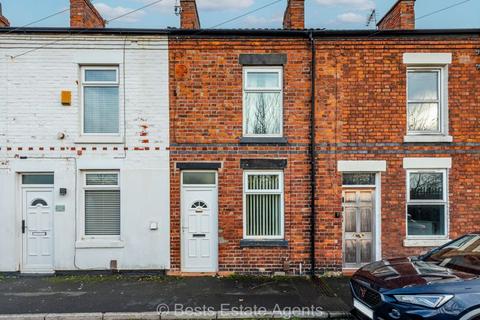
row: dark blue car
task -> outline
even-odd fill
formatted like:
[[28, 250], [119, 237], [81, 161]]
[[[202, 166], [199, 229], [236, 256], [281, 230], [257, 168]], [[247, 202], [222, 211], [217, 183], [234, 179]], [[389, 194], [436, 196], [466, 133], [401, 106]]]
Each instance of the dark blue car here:
[[351, 284], [354, 306], [353, 314], [359, 319], [376, 319], [380, 320], [395, 319], [441, 319], [480, 320], [480, 232], [466, 235], [445, 245], [435, 249], [422, 256], [414, 257], [391, 259], [373, 263], [365, 266], [356, 272], [351, 279]]

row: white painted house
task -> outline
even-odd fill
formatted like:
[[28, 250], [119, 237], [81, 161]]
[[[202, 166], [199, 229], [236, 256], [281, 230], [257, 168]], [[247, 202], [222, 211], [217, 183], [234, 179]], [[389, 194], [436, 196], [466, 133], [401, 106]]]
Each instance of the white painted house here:
[[35, 29], [19, 31], [0, 32], [0, 272], [49, 273], [62, 270], [104, 270], [108, 269], [135, 270], [168, 269], [170, 265], [169, 151], [168, 36], [160, 34], [143, 35], [105, 29], [96, 31]]

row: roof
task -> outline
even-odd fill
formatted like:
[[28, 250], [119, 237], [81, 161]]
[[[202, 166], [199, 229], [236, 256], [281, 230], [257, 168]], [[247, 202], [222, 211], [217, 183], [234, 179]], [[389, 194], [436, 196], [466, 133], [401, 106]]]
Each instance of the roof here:
[[475, 35], [480, 36], [480, 29], [426, 29], [404, 30], [337, 30], [315, 29], [292, 30], [278, 29], [205, 29], [191, 30], [174, 28], [160, 29], [142, 29], [120, 28], [87, 29], [47, 27], [33, 28], [29, 27], [23, 28], [7, 27], [9, 28], [0, 28], [0, 33], [31, 34], [37, 33], [50, 34], [54, 33], [63, 34], [88, 34], [121, 35], [162, 35], [185, 36], [190, 36], [194, 37], [199, 36], [234, 37], [283, 37], [306, 38], [312, 35], [315, 37], [388, 37], [413, 36], [431, 36], [448, 35], [452, 36], [461, 35]]

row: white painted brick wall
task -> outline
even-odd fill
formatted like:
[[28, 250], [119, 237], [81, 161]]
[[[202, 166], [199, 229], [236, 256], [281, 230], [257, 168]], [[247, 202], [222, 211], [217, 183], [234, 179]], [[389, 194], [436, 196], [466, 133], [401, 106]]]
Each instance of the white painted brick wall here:
[[[73, 146], [80, 133], [79, 76], [79, 63], [107, 63], [120, 65], [121, 111], [123, 111], [123, 74], [125, 70], [126, 134], [126, 147], [136, 147], [146, 145], [141, 141], [148, 138], [150, 147], [161, 147], [164, 151], [168, 144], [168, 45], [166, 37], [127, 37], [126, 41], [124, 36], [73, 36], [67, 40], [59, 41], [66, 35], [48, 36], [37, 35], [23, 36], [9, 34], [0, 39], [0, 97], [0, 147], [18, 147], [39, 146], [50, 147]], [[61, 106], [60, 95], [62, 90], [72, 90], [73, 100], [72, 106]], [[33, 48], [43, 46], [54, 41], [58, 43], [13, 59], [9, 58]], [[148, 136], [140, 137], [141, 125], [147, 125]], [[65, 140], [58, 140], [56, 135], [60, 132], [66, 133]], [[123, 133], [123, 112], [121, 112], [121, 129]]]
[[[120, 269], [168, 269], [170, 264], [169, 185], [169, 134], [168, 39], [162, 36], [76, 35], [66, 38], [66, 34], [50, 35], [33, 34], [29, 35], [1, 34], [0, 39], [0, 256], [0, 271], [22, 271], [22, 204], [19, 174], [29, 172], [50, 172], [55, 173], [54, 204], [66, 206], [65, 212], [60, 213], [54, 212], [54, 268], [58, 270], [107, 269], [111, 260], [117, 260]], [[125, 101], [125, 144], [78, 144], [80, 133], [79, 81], [81, 64], [118, 64], [120, 68], [120, 84], [121, 132], [123, 133], [123, 107]], [[82, 189], [79, 183], [82, 169], [107, 169], [119, 169], [122, 177], [121, 189], [122, 207], [121, 217], [123, 248], [76, 248], [76, 243], [83, 237], [77, 232], [81, 215], [78, 203]], [[73, 102], [71, 106], [61, 106], [60, 95], [62, 90], [72, 90]], [[46, 47], [16, 58], [9, 58], [23, 52], [46, 45]], [[149, 230], [150, 222], [159, 222], [159, 230]], [[59, 188], [67, 188], [67, 196], [59, 196]], [[67, 137], [62, 140], [56, 139], [59, 132], [64, 132]], [[141, 136], [142, 126], [146, 126], [147, 137]]]

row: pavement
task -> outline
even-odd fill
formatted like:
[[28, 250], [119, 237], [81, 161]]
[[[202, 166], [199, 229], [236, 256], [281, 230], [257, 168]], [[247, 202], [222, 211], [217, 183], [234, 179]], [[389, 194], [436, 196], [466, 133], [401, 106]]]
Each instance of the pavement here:
[[77, 275], [42, 277], [24, 276], [0, 276], [0, 319], [28, 319], [32, 320], [61, 319], [217, 319], [280, 318], [284, 317], [307, 318], [328, 318], [347, 319], [351, 304], [347, 278], [342, 277], [320, 278], [313, 280], [301, 277], [251, 277], [247, 276], [213, 277], [180, 277], [149, 275]]

